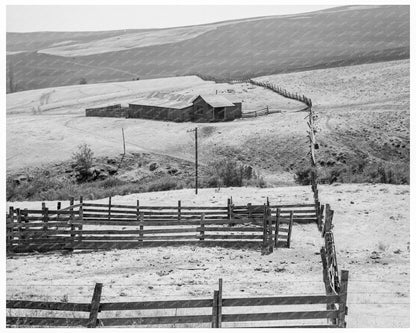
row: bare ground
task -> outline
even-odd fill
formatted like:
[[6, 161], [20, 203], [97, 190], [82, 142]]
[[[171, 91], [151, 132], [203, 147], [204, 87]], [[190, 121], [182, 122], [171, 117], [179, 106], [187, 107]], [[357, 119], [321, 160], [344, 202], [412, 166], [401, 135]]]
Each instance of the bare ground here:
[[[319, 251], [323, 241], [315, 225], [294, 225], [291, 249], [279, 249], [269, 256], [262, 256], [256, 248], [231, 249], [218, 247], [206, 248], [195, 246], [148, 248], [133, 250], [119, 250], [63, 255], [59, 253], [29, 255], [7, 259], [7, 297], [12, 298], [61, 300], [66, 299], [72, 302], [90, 302], [94, 282], [104, 283], [104, 301], [122, 301], [211, 297], [220, 276], [224, 279], [224, 297], [236, 296], [320, 294], [324, 293]], [[409, 186], [405, 185], [338, 184], [330, 186], [319, 186], [322, 203], [330, 203], [335, 212], [334, 221], [334, 231], [339, 267], [350, 271], [348, 302], [349, 312], [347, 319], [348, 327], [409, 327], [409, 250]], [[236, 204], [263, 203], [268, 196], [272, 204], [313, 202], [309, 187], [289, 187], [278, 189], [228, 188], [217, 191], [213, 189], [202, 189], [197, 197], [192, 190], [137, 194], [113, 198], [114, 203], [130, 203], [139, 198], [142, 204], [156, 205], [176, 205], [178, 198], [188, 205], [224, 205], [231, 195]], [[40, 202], [8, 203], [17, 207], [40, 208]], [[48, 202], [47, 206], [55, 206], [54, 202]], [[107, 201], [103, 199], [95, 202]]]

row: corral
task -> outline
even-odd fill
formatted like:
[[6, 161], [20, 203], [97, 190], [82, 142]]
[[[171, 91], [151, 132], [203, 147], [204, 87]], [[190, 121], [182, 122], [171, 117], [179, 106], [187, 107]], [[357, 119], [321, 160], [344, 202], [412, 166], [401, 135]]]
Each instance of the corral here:
[[242, 101], [234, 99], [231, 101], [222, 95], [185, 95], [155, 92], [147, 96], [128, 103], [128, 107], [123, 107], [119, 104], [98, 107], [86, 109], [86, 116], [109, 117], [136, 118], [159, 120], [165, 120], [177, 122], [184, 122], [188, 121], [197, 122], [206, 122], [229, 121], [242, 117]]

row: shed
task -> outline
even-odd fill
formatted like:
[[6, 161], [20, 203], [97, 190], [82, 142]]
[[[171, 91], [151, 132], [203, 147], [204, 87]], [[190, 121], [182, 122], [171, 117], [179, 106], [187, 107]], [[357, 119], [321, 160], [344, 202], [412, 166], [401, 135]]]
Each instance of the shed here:
[[194, 99], [193, 104], [193, 114], [191, 120], [199, 122], [210, 121], [221, 121], [232, 120], [241, 117], [241, 103], [234, 103], [230, 101], [222, 95], [200, 95]]

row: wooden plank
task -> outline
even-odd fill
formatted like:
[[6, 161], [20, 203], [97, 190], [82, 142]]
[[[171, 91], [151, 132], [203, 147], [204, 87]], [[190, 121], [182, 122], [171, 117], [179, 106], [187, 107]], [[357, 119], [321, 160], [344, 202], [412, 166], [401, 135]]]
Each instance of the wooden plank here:
[[[228, 207], [208, 206], [182, 206], [181, 209], [188, 210], [226, 210], [227, 208]], [[177, 206], [139, 206], [144, 210], [168, 210], [177, 211]], [[84, 207], [108, 207], [108, 204], [85, 203], [84, 203], [83, 202]], [[112, 204], [112, 208], [125, 208], [135, 210], [137, 206], [131, 205], [120, 205]]]
[[339, 295], [340, 299], [339, 305], [338, 326], [338, 327], [342, 328], [346, 328], [346, 323], [345, 318], [347, 311], [347, 300], [348, 282], [348, 278], [349, 272], [345, 270], [341, 270], [341, 279]]
[[[112, 216], [111, 213], [111, 196], [109, 196], [108, 203], [109, 201], [108, 206], [108, 220], [110, 220]], [[87, 215], [90, 216], [90, 214]]]
[[223, 300], [222, 296], [223, 290], [223, 281], [221, 277], [219, 280], [218, 301], [217, 299], [218, 304], [217, 309], [217, 317], [216, 315], [217, 323], [217, 327], [220, 328], [222, 327], [222, 314]]
[[202, 213], [201, 216], [200, 229], [199, 227], [200, 233], [200, 237], [199, 239], [200, 241], [204, 241], [205, 237], [204, 239], [204, 233], [205, 227], [204, 223], [205, 217], [205, 213]]
[[216, 290], [214, 290], [214, 295], [212, 305], [211, 327], [214, 328], [218, 328], [218, 293], [220, 293]]
[[102, 283], [96, 283], [93, 294], [91, 302], [89, 319], [88, 322], [87, 327], [92, 328], [96, 327], [97, 325], [98, 314], [99, 310], [101, 297], [102, 289]]
[[293, 217], [293, 212], [291, 212], [290, 215], [290, 219], [287, 237], [287, 247], [290, 248], [291, 240], [292, 227], [294, 218]]
[[138, 310], [161, 309], [188, 308], [197, 308], [212, 307], [213, 301], [212, 299], [195, 299], [193, 300], [183, 300], [161, 301], [155, 301], [133, 302], [104, 303], [100, 303], [100, 311]]
[[277, 249], [278, 243], [279, 230], [280, 224], [280, 220], [279, 222], [281, 210], [282, 209], [278, 208], [276, 214], [275, 231], [275, 236], [274, 245]]
[[285, 305], [296, 305], [323, 304], [327, 304], [327, 302], [339, 303], [341, 298], [337, 295], [331, 295], [327, 296], [323, 295], [313, 295], [311, 296], [289, 296], [267, 297], [259, 297], [237, 298], [227, 298], [223, 299], [223, 307], [233, 307], [258, 306]]
[[169, 316], [147, 317], [141, 317], [119, 318], [103, 318], [98, 321], [105, 327], [112, 326], [122, 326], [145, 325], [158, 325], [173, 324], [196, 323], [207, 323], [211, 322], [212, 316], [210, 315], [191, 315], [187, 316]]
[[254, 321], [264, 321], [287, 320], [312, 319], [337, 318], [338, 314], [338, 311], [300, 311], [296, 312], [280, 312], [258, 313], [230, 314], [223, 315], [223, 322], [231, 322]]
[[25, 317], [8, 316], [6, 319], [6, 325], [31, 326], [48, 326], [52, 327], [57, 326], [68, 326], [66, 327], [75, 326], [81, 326], [85, 327], [88, 323], [88, 319], [82, 318], [68, 318], [46, 317]]
[[[196, 245], [205, 246], [221, 246], [226, 247], [257, 246], [262, 245], [260, 241], [245, 240], [243, 245], [241, 240], [205, 240], [203, 243], [198, 240], [150, 240], [141, 242], [135, 241], [121, 241], [119, 242], [115, 241], [111, 242], [101, 241], [84, 241], [81, 243], [75, 243], [72, 247], [75, 249], [85, 250], [86, 249], [98, 250], [119, 249], [133, 249], [143, 247], [160, 247], [161, 245], [166, 246], [198, 246]], [[22, 245], [15, 245], [13, 248], [16, 253], [36, 251], [51, 251], [64, 249], [72, 243], [38, 243], [40, 244]]]
[[37, 301], [15, 300], [6, 300], [6, 308], [11, 309], [33, 309], [44, 310], [67, 311], [77, 311], [90, 312], [90, 303], [74, 303], [52, 302]]

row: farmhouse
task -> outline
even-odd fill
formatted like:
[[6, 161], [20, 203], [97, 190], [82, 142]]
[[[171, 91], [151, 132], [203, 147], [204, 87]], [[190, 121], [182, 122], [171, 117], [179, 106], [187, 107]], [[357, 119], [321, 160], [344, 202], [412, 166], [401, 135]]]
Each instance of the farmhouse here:
[[219, 95], [186, 95], [154, 92], [147, 96], [141, 98], [129, 103], [127, 107], [123, 107], [119, 104], [102, 107], [92, 108], [86, 109], [86, 116], [113, 117], [140, 118], [158, 120], [165, 120], [179, 122], [184, 122], [188, 121], [199, 122], [231, 121], [242, 116], [242, 104], [240, 100], [231, 100]]

